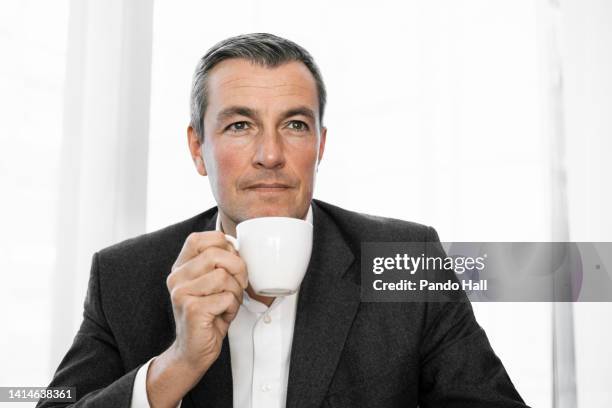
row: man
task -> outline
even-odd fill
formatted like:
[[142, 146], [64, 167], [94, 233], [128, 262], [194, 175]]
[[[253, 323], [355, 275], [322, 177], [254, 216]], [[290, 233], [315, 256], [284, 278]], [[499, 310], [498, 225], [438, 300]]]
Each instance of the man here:
[[[309, 54], [297, 44], [269, 34], [252, 34], [230, 38], [214, 46], [201, 60], [194, 74], [188, 144], [198, 174], [208, 177], [218, 206], [184, 222], [118, 244], [94, 254], [82, 326], [49, 386], [75, 386], [79, 406], [86, 407], [268, 407], [525, 407], [475, 319], [468, 302], [361, 303], [360, 298], [360, 242], [391, 241], [438, 242], [437, 233], [430, 227], [407, 222], [361, 215], [312, 199], [318, 164], [323, 157], [327, 129], [322, 125], [326, 96], [321, 74]], [[255, 294], [249, 285], [247, 267], [223, 234], [235, 235], [238, 222], [261, 216], [282, 216], [306, 219], [314, 224], [313, 250], [308, 269], [297, 295], [274, 299]], [[62, 406], [48, 402], [39, 407]]]

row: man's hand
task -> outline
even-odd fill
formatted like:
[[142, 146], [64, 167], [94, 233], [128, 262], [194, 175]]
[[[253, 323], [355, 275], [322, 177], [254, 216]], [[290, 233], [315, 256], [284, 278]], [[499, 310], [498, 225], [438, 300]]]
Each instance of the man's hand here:
[[151, 407], [174, 407], [182, 398], [201, 378], [218, 357], [230, 324], [236, 315], [242, 300], [243, 292], [248, 286], [246, 266], [233, 247], [225, 238], [224, 234], [218, 231], [190, 233], [166, 281], [170, 295], [176, 327], [176, 339], [170, 348], [152, 361], [147, 376], [147, 393]]
[[213, 232], [192, 233], [187, 239], [182, 250], [177, 259], [167, 280], [167, 285], [171, 297], [176, 325], [176, 340], [174, 344], [178, 357], [196, 371], [206, 371], [218, 357], [224, 337], [227, 333], [229, 325], [236, 315], [243, 298], [243, 292], [247, 287], [248, 281], [245, 263], [237, 254], [233, 247], [225, 238], [223, 233], [217, 231]]

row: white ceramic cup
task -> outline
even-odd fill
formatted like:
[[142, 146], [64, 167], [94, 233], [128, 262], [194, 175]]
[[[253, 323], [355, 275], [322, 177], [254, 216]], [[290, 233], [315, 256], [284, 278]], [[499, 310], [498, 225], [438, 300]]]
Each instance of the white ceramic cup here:
[[236, 226], [237, 238], [226, 234], [226, 239], [233, 245], [246, 264], [250, 284], [255, 292], [260, 295], [273, 297], [290, 295], [297, 291], [306, 272], [311, 257], [313, 228], [309, 222], [297, 218], [281, 217], [263, 217], [246, 220]]

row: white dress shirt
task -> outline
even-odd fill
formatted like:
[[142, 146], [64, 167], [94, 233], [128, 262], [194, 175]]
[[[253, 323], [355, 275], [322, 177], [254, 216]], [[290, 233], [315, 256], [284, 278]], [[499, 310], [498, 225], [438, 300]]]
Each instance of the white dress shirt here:
[[[276, 297], [270, 307], [252, 298], [244, 290], [242, 303], [235, 318], [230, 325], [228, 331], [233, 382], [233, 408], [242, 408], [285, 407], [289, 368], [298, 293], [283, 297]], [[134, 383], [131, 404], [131, 408], [150, 408], [146, 391], [146, 378], [149, 365], [155, 357], [153, 357], [138, 370]], [[310, 207], [305, 220], [312, 224], [312, 207]], [[216, 230], [222, 230], [220, 219], [217, 215]], [[177, 408], [182, 405], [180, 401]]]

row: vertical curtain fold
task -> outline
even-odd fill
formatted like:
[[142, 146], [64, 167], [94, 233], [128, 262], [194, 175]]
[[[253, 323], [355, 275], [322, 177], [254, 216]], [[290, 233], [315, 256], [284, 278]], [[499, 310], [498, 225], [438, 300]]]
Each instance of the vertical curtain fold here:
[[61, 156], [60, 199], [58, 214], [57, 258], [54, 278], [51, 351], [51, 369], [55, 368], [69, 346], [80, 323], [92, 254], [100, 248], [144, 232], [146, 223], [147, 174], [153, 7], [153, 2], [146, 0], [116, 0], [101, 2], [94, 0], [72, 0], [70, 6], [68, 48], [66, 68], [64, 125]]

